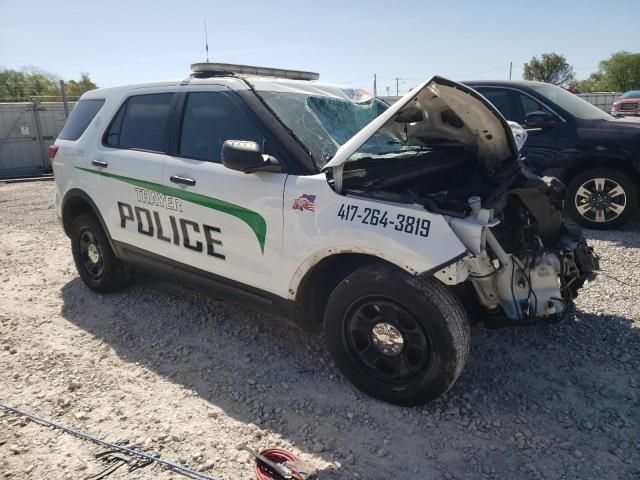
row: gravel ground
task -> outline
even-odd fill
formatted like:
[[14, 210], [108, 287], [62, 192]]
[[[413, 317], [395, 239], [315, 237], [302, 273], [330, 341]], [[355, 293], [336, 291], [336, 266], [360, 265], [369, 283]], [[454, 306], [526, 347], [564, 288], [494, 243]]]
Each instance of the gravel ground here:
[[[275, 445], [294, 451], [320, 469], [320, 478], [527, 479], [628, 479], [640, 477], [640, 254], [640, 221], [619, 232], [587, 232], [600, 257], [604, 274], [581, 291], [575, 316], [557, 325], [497, 330], [473, 328], [471, 360], [454, 388], [443, 398], [425, 407], [407, 409], [385, 404], [360, 394], [338, 373], [325, 350], [322, 338], [306, 334], [288, 323], [148, 277], [120, 293], [104, 296], [89, 291], [77, 276], [68, 243], [52, 208], [53, 183], [0, 184], [0, 401], [109, 440], [128, 439], [173, 460], [221, 479], [253, 478], [249, 459], [235, 447], [243, 441], [256, 449]], [[0, 412], [0, 478], [83, 478], [104, 468], [93, 456], [99, 447]], [[107, 478], [184, 478], [155, 465], [132, 473], [118, 471]]]

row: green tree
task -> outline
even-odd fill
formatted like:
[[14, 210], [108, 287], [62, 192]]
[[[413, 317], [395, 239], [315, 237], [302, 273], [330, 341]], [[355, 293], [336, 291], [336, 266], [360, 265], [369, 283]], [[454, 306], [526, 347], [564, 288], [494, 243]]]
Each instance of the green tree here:
[[640, 89], [640, 53], [632, 53], [624, 51], [620, 51], [611, 55], [609, 59], [601, 61], [599, 65], [599, 73], [603, 79], [603, 85], [607, 90], [624, 92], [629, 90]]
[[54, 74], [33, 66], [22, 67], [21, 71], [25, 76], [27, 87], [27, 92], [28, 96], [54, 96], [59, 95], [58, 89], [59, 77]]
[[600, 72], [595, 72], [590, 75], [587, 79], [576, 80], [571, 83], [570, 88], [580, 93], [603, 91], [608, 91], [605, 80], [603, 76]]
[[566, 58], [562, 55], [554, 53], [546, 53], [541, 55], [540, 59], [534, 56], [529, 62], [524, 65], [523, 76], [524, 80], [532, 80], [550, 83], [563, 87], [567, 87], [574, 80], [575, 76], [573, 67], [567, 63]]
[[65, 86], [66, 90], [66, 95], [70, 97], [78, 97], [88, 91], [98, 88], [96, 84], [90, 79], [90, 75], [86, 72], [82, 72], [81, 77], [79, 81], [71, 80], [67, 81]]
[[[45, 97], [46, 100], [54, 100], [46, 97], [58, 97], [61, 95], [59, 82], [59, 78], [57, 75], [32, 66], [27, 66], [19, 70], [9, 69], [0, 69], [0, 100], [7, 101], [27, 101], [34, 97]], [[96, 89], [97, 85], [91, 80], [89, 73], [82, 72], [79, 80], [69, 80], [66, 84], [66, 93], [68, 97], [78, 97], [87, 91]]]
[[0, 70], [0, 99], [7, 100], [28, 100], [34, 96], [40, 96], [59, 95], [58, 84], [58, 77], [54, 74], [45, 71], [32, 66], [24, 67], [20, 70], [8, 69], [4, 69]]
[[13, 99], [23, 99], [26, 95], [26, 81], [24, 73], [11, 69], [4, 69], [0, 71], [0, 99], [10, 100]]
[[610, 92], [624, 92], [629, 90], [640, 89], [640, 53], [632, 53], [624, 51], [620, 51], [613, 54], [607, 59], [600, 62], [598, 71], [593, 73], [586, 79], [575, 81], [570, 85], [581, 92], [609, 91]]

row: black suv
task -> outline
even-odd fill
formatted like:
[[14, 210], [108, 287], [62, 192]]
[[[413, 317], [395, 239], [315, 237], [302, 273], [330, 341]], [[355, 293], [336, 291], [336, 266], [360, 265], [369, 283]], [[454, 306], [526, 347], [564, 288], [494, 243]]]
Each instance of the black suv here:
[[522, 151], [525, 157], [527, 166], [538, 175], [558, 177], [566, 184], [565, 208], [568, 214], [585, 227], [597, 229], [606, 229], [621, 225], [631, 218], [638, 206], [638, 194], [640, 183], [640, 122], [616, 118], [562, 88], [546, 83], [523, 81], [471, 81], [466, 83], [487, 98], [506, 118], [522, 125], [528, 130], [529, 136]]

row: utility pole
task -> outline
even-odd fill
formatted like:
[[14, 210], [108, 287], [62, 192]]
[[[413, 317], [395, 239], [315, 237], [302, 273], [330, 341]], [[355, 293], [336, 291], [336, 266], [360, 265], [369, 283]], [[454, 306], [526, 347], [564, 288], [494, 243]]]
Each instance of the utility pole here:
[[396, 96], [399, 96], [399, 82], [400, 78], [398, 77], [396, 77]]
[[513, 64], [511, 60], [509, 68], [509, 80], [513, 79], [512, 78], [512, 68]]
[[375, 73], [374, 74], [373, 89], [373, 93], [374, 97], [377, 97], [377, 77]]

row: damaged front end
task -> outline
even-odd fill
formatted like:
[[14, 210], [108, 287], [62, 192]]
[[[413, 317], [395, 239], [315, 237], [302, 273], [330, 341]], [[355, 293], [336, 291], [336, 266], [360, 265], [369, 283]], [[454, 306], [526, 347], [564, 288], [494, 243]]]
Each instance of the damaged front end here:
[[526, 139], [526, 133], [516, 125], [511, 127], [494, 107], [471, 88], [435, 76], [393, 105], [343, 145], [324, 168], [335, 190], [339, 193], [421, 206], [430, 212], [442, 215], [469, 252], [465, 257], [432, 274], [442, 282], [470, 292], [471, 302], [494, 319], [520, 324], [560, 319], [566, 313], [583, 284], [593, 278], [598, 267], [598, 258], [587, 244], [579, 227], [562, 218], [564, 187], [556, 178], [541, 178], [523, 169], [518, 151]]
[[523, 172], [515, 178], [510, 188], [492, 202], [483, 207], [481, 197], [470, 197], [469, 202], [469, 214], [465, 217], [448, 217], [449, 224], [468, 249], [469, 255], [435, 274], [443, 283], [471, 285], [476, 302], [475, 307], [485, 309], [491, 324], [498, 325], [506, 323], [529, 324], [542, 320], [549, 321], [559, 320], [565, 314], [585, 282], [593, 279], [598, 268], [598, 258], [587, 244], [578, 225], [564, 223], [560, 213], [563, 186], [555, 179], [538, 177]]

